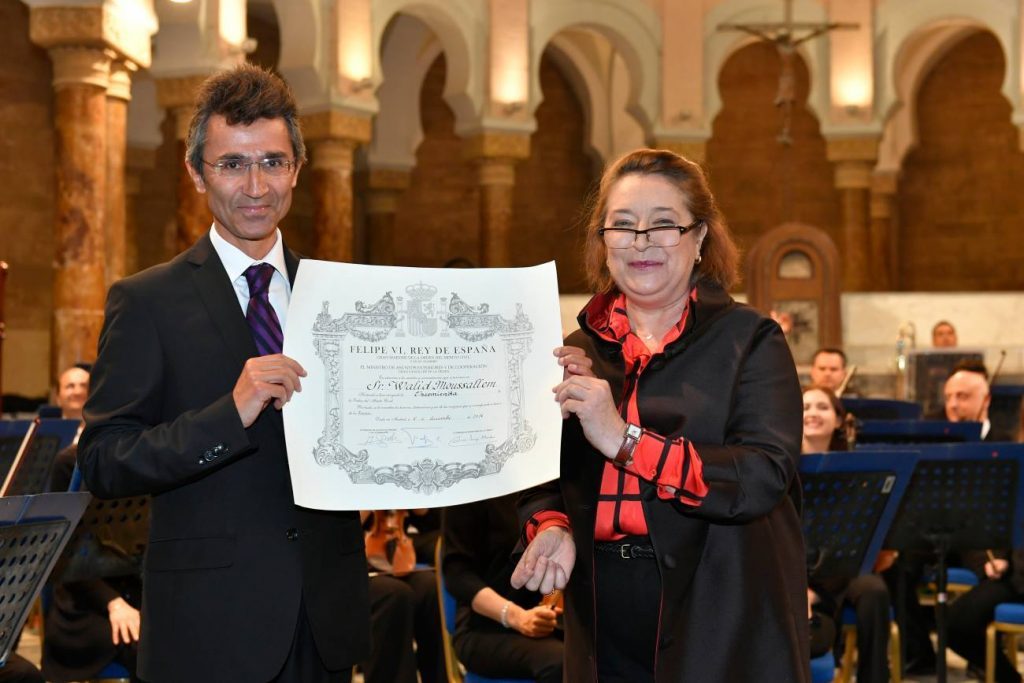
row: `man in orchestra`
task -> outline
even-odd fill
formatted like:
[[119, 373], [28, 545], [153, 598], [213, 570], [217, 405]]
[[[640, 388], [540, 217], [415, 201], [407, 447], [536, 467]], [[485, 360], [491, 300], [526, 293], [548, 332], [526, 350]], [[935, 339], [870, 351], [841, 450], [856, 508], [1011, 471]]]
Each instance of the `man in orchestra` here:
[[843, 384], [846, 374], [847, 361], [845, 353], [841, 349], [825, 347], [816, 351], [812, 359], [810, 374], [811, 384], [827, 388], [839, 395], [839, 389]]
[[74, 365], [64, 370], [60, 375], [56, 389], [56, 404], [61, 410], [61, 418], [66, 419], [81, 420], [83, 407], [89, 392], [90, 372], [81, 365]]
[[944, 384], [944, 404], [945, 419], [951, 422], [972, 421], [982, 422], [981, 437], [983, 441], [1013, 441], [1012, 435], [993, 432], [988, 413], [991, 397], [987, 370], [983, 363], [960, 363]]
[[110, 288], [78, 459], [90, 492], [103, 498], [152, 494], [150, 538], [146, 553], [139, 677], [151, 683], [219, 683], [230, 681], [286, 683], [340, 683], [351, 679], [351, 667], [368, 653], [369, 609], [363, 538], [358, 513], [309, 510], [294, 505], [281, 412], [307, 372], [281, 350], [292, 284], [299, 258], [285, 246], [278, 225], [287, 213], [305, 153], [295, 100], [282, 79], [257, 66], [246, 64], [212, 75], [199, 89], [186, 144], [186, 168], [198, 193], [205, 194], [214, 219], [212, 228], [177, 258], [117, 282]]
[[956, 330], [952, 324], [945, 320], [941, 320], [932, 327], [932, 345], [936, 348], [952, 348], [958, 346], [958, 340]]

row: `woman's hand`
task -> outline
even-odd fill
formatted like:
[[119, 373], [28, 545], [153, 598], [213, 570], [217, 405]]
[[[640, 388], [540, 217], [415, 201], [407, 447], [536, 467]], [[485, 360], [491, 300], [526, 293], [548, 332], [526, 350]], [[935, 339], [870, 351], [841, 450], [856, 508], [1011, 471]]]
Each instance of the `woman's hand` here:
[[113, 644], [117, 645], [122, 643], [126, 645], [139, 640], [140, 628], [140, 612], [119, 596], [108, 603], [108, 613], [111, 626]]
[[563, 381], [574, 375], [593, 377], [595, 376], [592, 369], [592, 361], [587, 356], [584, 350], [578, 347], [568, 346], [562, 346], [554, 348], [554, 354], [557, 359], [558, 364], [563, 367]]
[[561, 406], [563, 419], [571, 413], [576, 414], [580, 421], [585, 435], [590, 444], [607, 458], [614, 458], [622, 443], [626, 425], [625, 421], [621, 418], [615, 404], [608, 382], [591, 376], [573, 375], [553, 389]]
[[543, 605], [539, 605], [528, 610], [524, 609], [514, 604], [510, 608], [508, 619], [510, 626], [523, 635], [532, 638], [538, 638], [545, 637], [551, 634], [555, 627], [558, 613], [555, 609]]
[[546, 594], [556, 589], [564, 589], [572, 572], [576, 557], [575, 543], [570, 532], [563, 527], [555, 527], [548, 528], [536, 535], [527, 547], [511, 576], [511, 585], [517, 589], [525, 586], [528, 590], [537, 591]]

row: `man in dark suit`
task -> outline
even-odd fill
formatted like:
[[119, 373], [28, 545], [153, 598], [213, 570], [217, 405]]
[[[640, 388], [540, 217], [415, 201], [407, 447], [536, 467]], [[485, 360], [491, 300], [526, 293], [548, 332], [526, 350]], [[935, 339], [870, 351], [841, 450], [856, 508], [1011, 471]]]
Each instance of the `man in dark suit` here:
[[78, 460], [90, 491], [105, 498], [152, 493], [152, 521], [145, 565], [139, 676], [146, 681], [334, 682], [350, 680], [351, 666], [368, 652], [368, 596], [362, 536], [357, 513], [320, 512], [294, 506], [280, 411], [307, 374], [298, 363], [280, 353], [290, 287], [298, 265], [296, 256], [284, 246], [277, 225], [287, 212], [305, 152], [293, 97], [281, 79], [255, 66], [244, 65], [211, 77], [200, 90], [188, 137], [187, 168], [198, 191], [206, 194], [215, 220], [210, 233], [173, 260], [118, 282], [110, 290]]

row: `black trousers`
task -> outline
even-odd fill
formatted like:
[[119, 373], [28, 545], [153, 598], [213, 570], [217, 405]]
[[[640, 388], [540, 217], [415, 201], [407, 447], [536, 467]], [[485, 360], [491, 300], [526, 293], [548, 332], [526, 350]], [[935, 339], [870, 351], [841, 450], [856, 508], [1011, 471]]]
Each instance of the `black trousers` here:
[[303, 602], [301, 602], [295, 633], [289, 654], [281, 670], [269, 683], [351, 683], [351, 668], [340, 671], [330, 671], [324, 665], [315, 642]]
[[656, 558], [624, 559], [613, 553], [599, 551], [594, 553], [595, 563], [596, 618], [596, 654], [599, 683], [653, 683], [657, 650], [661, 593], [661, 580]]
[[[1019, 601], [1022, 596], [1015, 591], [1008, 581], [988, 579], [955, 600], [949, 607], [947, 613], [948, 645], [975, 667], [983, 668], [985, 664], [985, 635], [987, 626], [994, 618], [995, 607], [1000, 603]], [[999, 683], [1018, 683], [1023, 679], [997, 645], [995, 679]]]
[[857, 646], [858, 653], [857, 676], [858, 683], [885, 683], [889, 680], [888, 661], [888, 650], [890, 626], [889, 614], [890, 608], [890, 601], [888, 589], [884, 580], [878, 574], [867, 574], [858, 576], [851, 580], [846, 590], [843, 602], [851, 604], [856, 612]]
[[530, 638], [512, 630], [506, 630], [495, 624], [496, 629], [458, 631], [453, 644], [459, 659], [472, 673], [492, 678], [521, 678], [534, 680], [538, 683], [561, 683], [563, 679], [563, 641], [554, 635], [542, 638]]
[[435, 574], [433, 570], [414, 572], [403, 577], [380, 575], [372, 577], [369, 582], [371, 622], [371, 649], [369, 659], [360, 664], [366, 683], [417, 683], [417, 669], [422, 683], [441, 683], [446, 677], [441, 638], [441, 628]]

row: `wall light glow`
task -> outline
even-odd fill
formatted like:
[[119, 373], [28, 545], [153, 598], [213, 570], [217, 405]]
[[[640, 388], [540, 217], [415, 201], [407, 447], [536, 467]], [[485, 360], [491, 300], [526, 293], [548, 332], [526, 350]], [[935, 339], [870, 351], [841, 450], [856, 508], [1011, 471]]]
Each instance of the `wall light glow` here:
[[346, 0], [337, 4], [338, 48], [339, 70], [342, 76], [351, 81], [358, 82], [368, 79], [372, 76], [372, 47], [370, 41], [372, 30], [370, 6], [368, 0]]
[[871, 93], [870, 82], [866, 79], [855, 76], [850, 76], [843, 79], [839, 82], [837, 91], [836, 104], [843, 107], [863, 107], [869, 105], [871, 101]]

